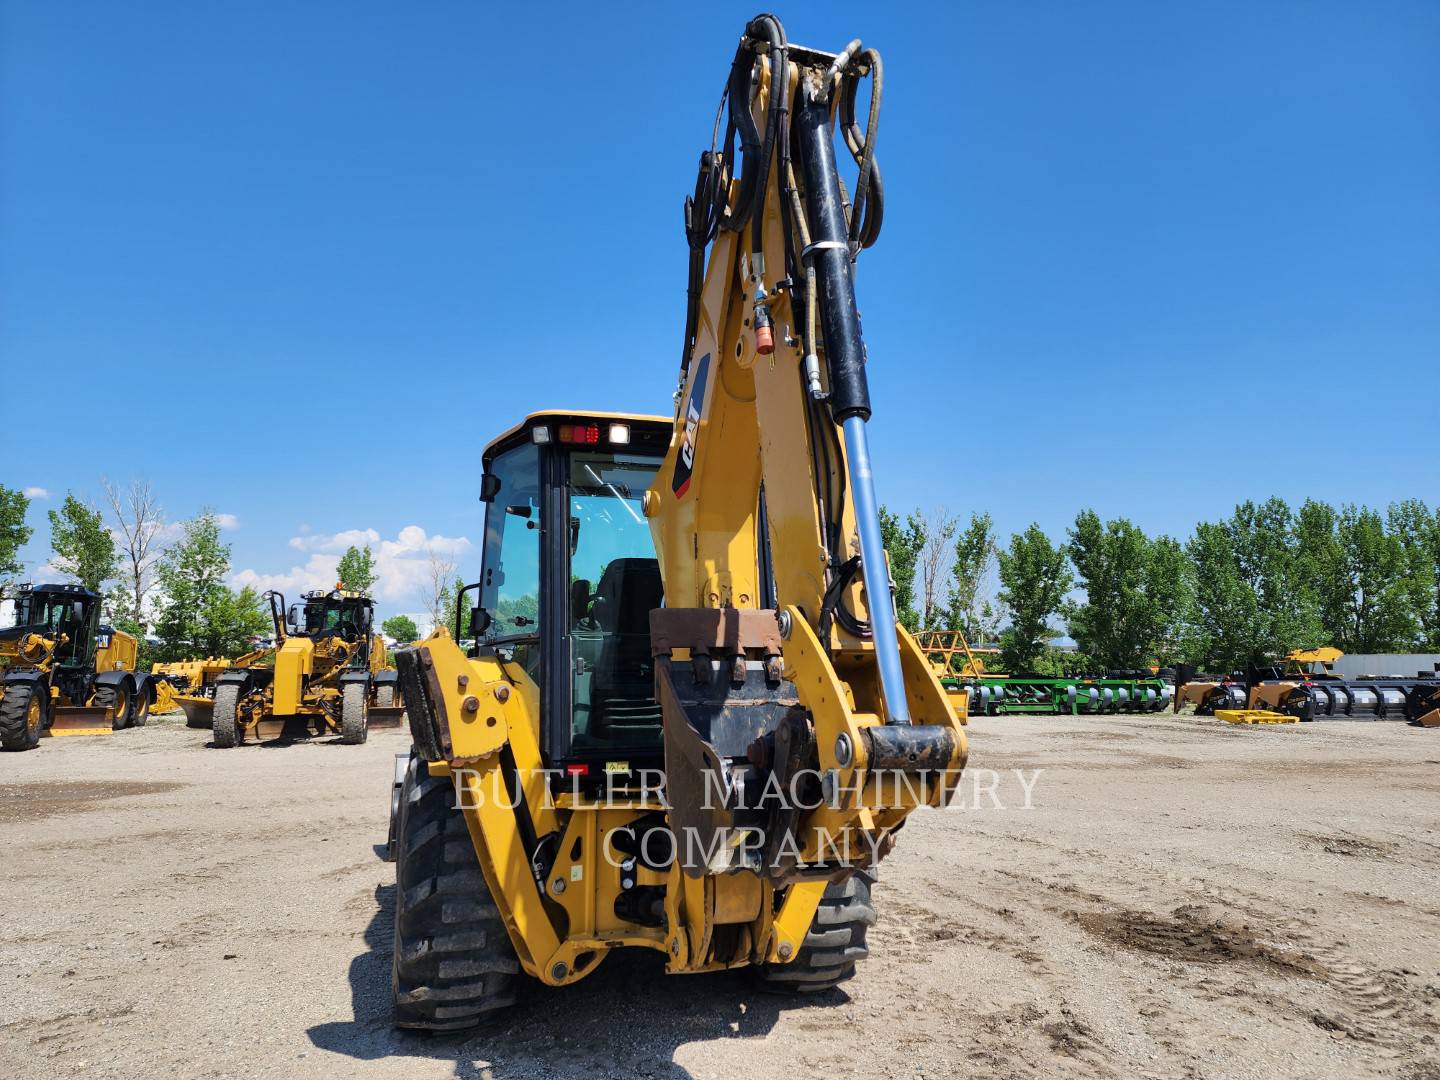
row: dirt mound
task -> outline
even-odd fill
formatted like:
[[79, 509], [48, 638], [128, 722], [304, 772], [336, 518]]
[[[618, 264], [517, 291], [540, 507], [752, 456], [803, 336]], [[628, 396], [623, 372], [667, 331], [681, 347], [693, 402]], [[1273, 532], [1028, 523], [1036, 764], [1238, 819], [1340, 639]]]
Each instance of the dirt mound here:
[[1185, 905], [1175, 909], [1169, 919], [1132, 911], [1075, 913], [1074, 918], [1087, 931], [1097, 937], [1133, 950], [1158, 955], [1176, 961], [1194, 963], [1245, 963], [1258, 964], [1309, 977], [1325, 977], [1326, 971], [1314, 958], [1299, 952], [1281, 949], [1261, 939], [1248, 923], [1230, 921], [1213, 915], [1208, 907], [1197, 905]]

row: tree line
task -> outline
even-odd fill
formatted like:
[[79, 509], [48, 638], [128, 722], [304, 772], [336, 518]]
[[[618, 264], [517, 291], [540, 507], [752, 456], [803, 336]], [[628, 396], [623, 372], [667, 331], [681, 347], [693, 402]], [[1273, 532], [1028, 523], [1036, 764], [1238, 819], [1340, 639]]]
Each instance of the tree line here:
[[[199, 656], [237, 657], [274, 632], [268, 603], [251, 585], [234, 589], [226, 583], [231, 570], [231, 547], [222, 540], [219, 518], [209, 509], [172, 529], [149, 482], [138, 480], [123, 489], [103, 480], [104, 510], [68, 492], [58, 509], [47, 511], [51, 542], [50, 565], [65, 579], [105, 596], [105, 616], [114, 626], [137, 637], [141, 644], [139, 666]], [[27, 522], [31, 500], [22, 492], [0, 485], [0, 601], [11, 594], [25, 571], [18, 552], [35, 533]], [[337, 580], [347, 590], [369, 593], [378, 579], [372, 550], [351, 546], [338, 561]], [[400, 615], [381, 624], [396, 639], [409, 642], [419, 636], [412, 620]]]
[[[1004, 669], [1056, 674], [1187, 662], [1217, 672], [1274, 659], [1293, 649], [1331, 645], [1348, 652], [1440, 651], [1440, 511], [1415, 498], [1390, 505], [1386, 511], [1307, 500], [1296, 509], [1276, 496], [1261, 503], [1244, 501], [1224, 520], [1199, 523], [1187, 541], [1147, 534], [1127, 518], [1104, 521], [1092, 509], [1079, 512], [1064, 539], [1053, 540], [1036, 523], [1001, 544], [988, 514], [972, 514], [965, 527], [943, 510], [901, 518], [882, 507], [882, 523], [900, 619], [909, 629], [960, 628], [972, 643], [998, 643]], [[1065, 633], [1076, 641], [1076, 653], [1060, 652], [1048, 643]]]

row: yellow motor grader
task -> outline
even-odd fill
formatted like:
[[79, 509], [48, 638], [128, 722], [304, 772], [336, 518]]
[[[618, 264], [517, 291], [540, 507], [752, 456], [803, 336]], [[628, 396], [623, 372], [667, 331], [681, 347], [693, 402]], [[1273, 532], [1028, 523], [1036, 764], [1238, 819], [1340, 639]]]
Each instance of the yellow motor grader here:
[[[469, 1027], [512, 1002], [521, 977], [558, 988], [588, 976], [618, 947], [656, 950], [672, 974], [749, 967], [770, 990], [823, 991], [850, 977], [867, 953], [875, 869], [914, 810], [946, 804], [966, 759], [966, 734], [921, 649], [897, 623], [865, 431], [871, 412], [854, 284], [854, 259], [879, 233], [882, 187], [873, 151], [881, 85], [879, 56], [855, 42], [836, 55], [790, 44], [773, 16], [749, 22], [731, 66], [725, 140], [703, 155], [695, 197], [686, 203], [691, 288], [675, 416], [668, 418], [575, 411], [537, 412], [491, 442], [482, 454], [485, 527], [477, 601], [469, 616], [396, 654], [415, 750], [403, 763], [393, 829], [397, 879], [392, 998], [399, 1026], [438, 1030]], [[835, 163], [837, 125], [856, 160], [859, 180], [847, 202]], [[856, 85], [874, 75], [868, 126], [855, 123]]]
[[397, 699], [396, 671], [389, 664], [383, 641], [373, 630], [374, 603], [368, 596], [338, 588], [329, 592], [315, 591], [303, 595], [303, 602], [287, 609], [283, 593], [267, 591], [278, 646], [221, 668], [215, 677], [212, 704], [213, 746], [230, 749], [252, 739], [337, 733], [343, 743], [364, 743], [371, 728], [398, 728], [404, 711]]
[[138, 646], [135, 637], [100, 623], [102, 597], [81, 585], [22, 585], [16, 600], [16, 625], [0, 632], [0, 747], [9, 752], [34, 749], [43, 735], [99, 734], [146, 724], [156, 692], [152, 676], [134, 671]]
[[151, 669], [157, 680], [157, 700], [152, 711], [156, 713], [169, 712], [177, 708], [185, 714], [187, 728], [212, 728], [214, 699], [219, 676], [233, 667], [245, 668], [272, 666], [275, 648], [262, 648], [233, 659], [217, 656], [154, 664]]

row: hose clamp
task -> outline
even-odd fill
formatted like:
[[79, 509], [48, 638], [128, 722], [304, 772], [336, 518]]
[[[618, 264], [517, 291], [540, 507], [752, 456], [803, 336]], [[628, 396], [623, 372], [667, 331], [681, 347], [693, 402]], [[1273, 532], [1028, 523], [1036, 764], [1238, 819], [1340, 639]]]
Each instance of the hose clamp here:
[[845, 250], [848, 255], [849, 247], [848, 241], [838, 240], [825, 240], [813, 242], [805, 246], [800, 253], [802, 262], [808, 262], [813, 252], [821, 250]]

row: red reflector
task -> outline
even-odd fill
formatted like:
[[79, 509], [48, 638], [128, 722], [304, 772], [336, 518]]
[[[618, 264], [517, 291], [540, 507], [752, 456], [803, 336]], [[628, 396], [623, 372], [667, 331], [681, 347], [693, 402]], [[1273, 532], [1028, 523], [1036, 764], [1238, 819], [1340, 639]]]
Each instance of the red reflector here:
[[567, 776], [578, 777], [583, 777], [588, 776], [590, 769], [588, 764], [574, 764], [566, 766], [565, 772]]
[[598, 425], [578, 425], [561, 425], [559, 429], [559, 440], [564, 443], [587, 445], [594, 445], [600, 442], [600, 431]]

